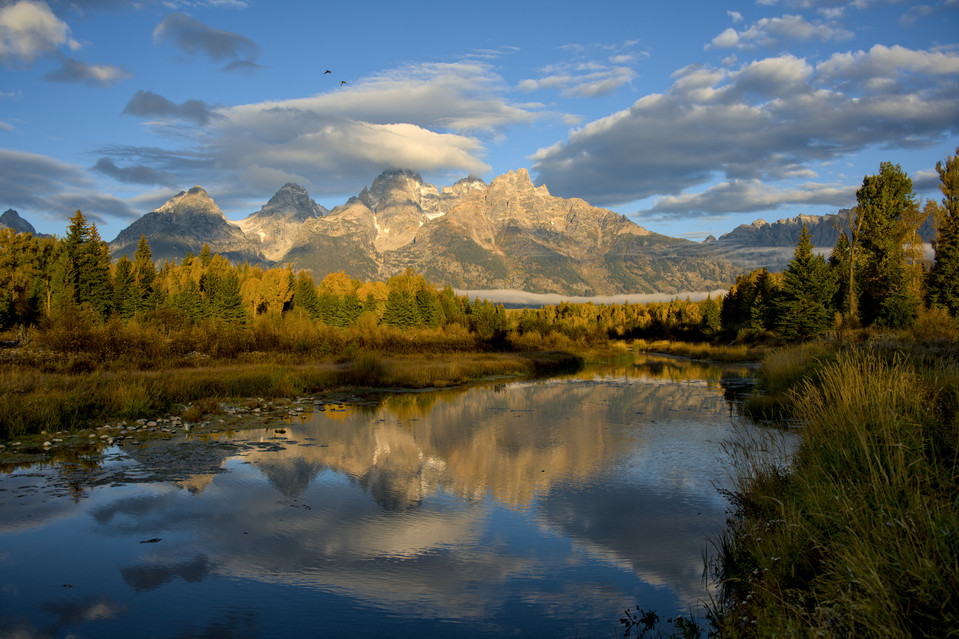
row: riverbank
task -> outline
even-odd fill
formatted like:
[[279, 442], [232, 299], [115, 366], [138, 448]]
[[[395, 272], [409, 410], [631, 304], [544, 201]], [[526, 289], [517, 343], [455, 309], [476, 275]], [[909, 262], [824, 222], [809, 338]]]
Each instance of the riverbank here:
[[142, 427], [147, 422], [175, 421], [179, 428], [202, 428], [207, 417], [220, 413], [224, 402], [245, 406], [320, 394], [360, 388], [397, 389], [444, 388], [484, 379], [527, 377], [579, 370], [587, 359], [594, 361], [621, 357], [625, 349], [612, 347], [588, 350], [576, 354], [563, 351], [511, 352], [464, 352], [404, 354], [365, 351], [323, 360], [286, 353], [245, 353], [238, 357], [216, 358], [200, 354], [147, 368], [125, 365], [104, 367], [88, 372], [76, 372], [37, 365], [44, 357], [34, 352], [8, 352], [0, 365], [0, 454], [6, 462], [43, 455], [53, 445], [68, 441], [79, 443], [106, 435], [105, 425], [115, 430], [139, 423], [142, 436], [164, 436], [163, 425], [152, 431]]
[[766, 393], [746, 404], [757, 415], [795, 418], [802, 444], [788, 466], [763, 464], [743, 450], [743, 478], [731, 497], [736, 510], [718, 542], [717, 576], [723, 586], [716, 612], [718, 631], [726, 637], [786, 636], [935, 637], [956, 636], [959, 623], [959, 349], [955, 340], [903, 341], [887, 336], [860, 343], [818, 342], [776, 351], [764, 360], [759, 385]]

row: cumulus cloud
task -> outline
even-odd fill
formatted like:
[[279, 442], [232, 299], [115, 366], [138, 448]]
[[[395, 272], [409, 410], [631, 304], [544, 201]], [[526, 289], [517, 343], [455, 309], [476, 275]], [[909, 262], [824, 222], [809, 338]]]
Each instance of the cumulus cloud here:
[[130, 73], [121, 68], [109, 65], [91, 65], [81, 61], [69, 58], [61, 58], [61, 68], [44, 74], [44, 79], [55, 82], [78, 83], [83, 83], [93, 86], [107, 87], [131, 77]]
[[189, 55], [204, 54], [215, 62], [253, 61], [259, 56], [259, 46], [251, 40], [240, 35], [210, 27], [183, 13], [178, 12], [169, 15], [156, 27], [153, 33], [154, 41], [161, 42], [171, 40], [184, 52]]
[[734, 48], [747, 49], [759, 46], [773, 48], [785, 41], [802, 41], [817, 40], [825, 42], [853, 38], [853, 33], [840, 27], [820, 21], [810, 22], [801, 16], [788, 14], [781, 17], [761, 19], [741, 32], [730, 27], [718, 35], [704, 48]]
[[113, 196], [97, 193], [88, 177], [79, 168], [36, 154], [0, 149], [0, 191], [3, 195], [4, 205], [15, 208], [28, 215], [38, 214], [50, 219], [66, 221], [77, 209], [82, 210], [87, 217], [101, 225], [106, 223], [106, 216], [127, 220], [131, 220], [138, 216], [125, 202]]
[[827, 205], [839, 207], [847, 206], [855, 200], [856, 186], [851, 187], [814, 183], [806, 183], [790, 188], [768, 185], [756, 179], [722, 182], [701, 192], [660, 198], [651, 208], [639, 212], [645, 214], [685, 217], [692, 215], [735, 213], [748, 213], [774, 210], [787, 205], [803, 204], [810, 205]]
[[0, 8], [0, 63], [9, 66], [19, 63], [31, 63], [37, 58], [57, 52], [65, 45], [73, 51], [80, 49], [80, 44], [71, 38], [69, 26], [54, 15], [46, 3], [27, 0], [20, 1]]
[[810, 163], [831, 160], [874, 146], [879, 139], [888, 148], [929, 146], [946, 135], [959, 133], [959, 74], [952, 70], [959, 61], [959, 55], [941, 52], [874, 49], [869, 52], [837, 56], [816, 67], [791, 55], [755, 61], [733, 71], [699, 66], [686, 67], [673, 75], [673, 84], [665, 93], [646, 95], [626, 110], [589, 123], [571, 133], [568, 140], [540, 150], [532, 157], [538, 183], [547, 183], [556, 195], [583, 197], [600, 205], [616, 205], [653, 196], [675, 196], [720, 177], [731, 184], [749, 184], [751, 180], [790, 180], [807, 174]]
[[428, 64], [387, 71], [340, 88], [331, 81], [328, 92], [305, 98], [212, 108], [196, 100], [178, 104], [149, 91], [139, 91], [124, 109], [124, 114], [164, 121], [192, 121], [204, 128], [160, 127], [156, 130], [187, 141], [189, 152], [117, 147], [101, 149], [97, 170], [122, 181], [159, 183], [168, 178], [216, 189], [222, 206], [273, 190], [285, 182], [294, 180], [318, 195], [340, 195], [358, 190], [379, 172], [387, 168], [410, 168], [426, 173], [480, 174], [488, 171], [483, 139], [496, 138], [513, 125], [531, 122], [541, 115], [540, 106], [510, 103], [502, 95], [509, 89], [491, 67], [476, 60], [445, 64]]
[[359, 81], [341, 90], [335, 90], [305, 98], [260, 103], [234, 107], [225, 112], [234, 122], [243, 121], [255, 126], [257, 118], [264, 117], [276, 122], [274, 110], [305, 119], [304, 125], [313, 126], [310, 121], [331, 117], [378, 124], [409, 123], [425, 128], [463, 133], [495, 133], [511, 125], [533, 122], [538, 116], [530, 105], [512, 104], [501, 97], [504, 87], [501, 79], [493, 73], [489, 66], [478, 62], [459, 62], [455, 63], [433, 63], [387, 71]]
[[145, 90], [139, 90], [129, 101], [121, 114], [147, 118], [157, 118], [163, 120], [175, 119], [189, 121], [201, 126], [205, 125], [218, 116], [216, 112], [202, 101], [193, 99], [177, 104], [153, 92]]

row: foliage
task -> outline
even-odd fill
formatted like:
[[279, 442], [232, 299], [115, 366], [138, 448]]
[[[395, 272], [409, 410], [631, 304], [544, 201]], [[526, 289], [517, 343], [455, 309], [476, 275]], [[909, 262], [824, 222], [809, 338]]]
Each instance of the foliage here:
[[938, 161], [936, 168], [940, 178], [940, 189], [943, 195], [942, 205], [937, 207], [939, 215], [937, 237], [933, 243], [935, 261], [929, 272], [927, 282], [927, 300], [930, 305], [945, 308], [955, 317], [959, 314], [959, 147], [956, 154], [946, 159], [945, 163]]
[[804, 223], [794, 257], [783, 274], [783, 279], [774, 301], [774, 325], [780, 338], [791, 341], [806, 339], [832, 328], [834, 311], [833, 302], [837, 287], [836, 277], [822, 256], [813, 254], [813, 248], [807, 228]]
[[878, 175], [866, 176], [857, 194], [857, 213], [861, 221], [859, 239], [862, 252], [861, 261], [857, 262], [857, 284], [859, 288], [860, 316], [865, 325], [875, 324], [891, 328], [900, 328], [908, 325], [914, 317], [918, 301], [909, 290], [904, 248], [904, 242], [910, 230], [906, 224], [906, 219], [917, 219], [910, 211], [916, 207], [911, 180], [899, 166], [888, 162], [882, 162]]

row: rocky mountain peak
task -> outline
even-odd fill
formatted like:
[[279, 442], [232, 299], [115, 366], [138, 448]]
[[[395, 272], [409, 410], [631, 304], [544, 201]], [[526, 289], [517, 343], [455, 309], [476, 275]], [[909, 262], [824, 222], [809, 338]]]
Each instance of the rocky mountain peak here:
[[154, 212], [165, 213], [179, 216], [203, 214], [215, 215], [226, 220], [225, 216], [209, 194], [201, 186], [195, 186], [188, 191], [182, 191], [173, 197]]
[[384, 206], [405, 203], [411, 203], [422, 207], [422, 199], [427, 198], [436, 198], [439, 194], [435, 186], [423, 182], [422, 178], [418, 172], [407, 169], [390, 169], [381, 173], [373, 182], [369, 189], [364, 189], [359, 197], [367, 207], [375, 211]]
[[0, 216], [0, 228], [6, 227], [11, 229], [18, 233], [30, 233], [36, 235], [36, 230], [29, 222], [20, 217], [17, 210], [9, 209]]
[[257, 212], [252, 216], [279, 218], [304, 222], [306, 219], [325, 216], [329, 211], [315, 202], [309, 195], [305, 188], [295, 183], [287, 183], [277, 191], [271, 199]]

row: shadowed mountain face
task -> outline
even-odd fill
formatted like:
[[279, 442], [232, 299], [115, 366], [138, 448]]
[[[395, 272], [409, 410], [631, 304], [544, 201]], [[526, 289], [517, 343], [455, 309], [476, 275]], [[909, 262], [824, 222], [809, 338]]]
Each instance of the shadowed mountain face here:
[[27, 221], [20, 217], [17, 211], [12, 209], [7, 209], [0, 217], [0, 229], [5, 228], [11, 229], [17, 233], [30, 233], [36, 235], [35, 228]]
[[159, 208], [141, 217], [121, 232], [110, 244], [111, 253], [115, 258], [125, 254], [132, 258], [141, 236], [145, 236], [150, 245], [153, 260], [180, 260], [189, 252], [197, 255], [207, 243], [212, 250], [234, 261], [263, 261], [262, 253], [237, 225], [229, 221], [204, 189], [197, 185], [188, 191], [179, 193]]

